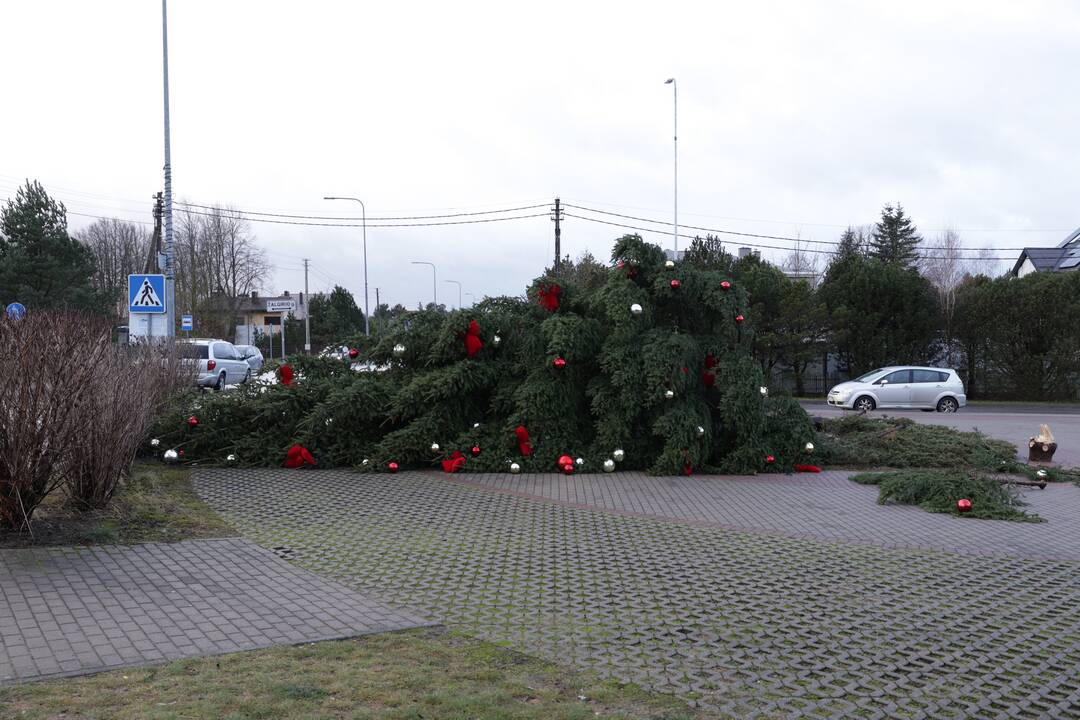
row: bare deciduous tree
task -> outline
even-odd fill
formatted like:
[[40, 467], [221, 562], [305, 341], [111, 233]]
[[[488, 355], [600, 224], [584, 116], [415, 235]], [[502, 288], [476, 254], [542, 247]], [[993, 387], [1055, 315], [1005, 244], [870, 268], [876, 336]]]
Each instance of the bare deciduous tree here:
[[231, 337], [236, 314], [242, 298], [262, 288], [272, 268], [265, 252], [257, 246], [248, 223], [238, 211], [216, 207], [204, 212], [185, 209], [177, 213], [174, 234], [177, 269], [176, 301], [188, 311], [200, 314], [202, 327], [224, 337]]
[[95, 271], [91, 281], [95, 289], [117, 294], [118, 304], [127, 284], [127, 275], [142, 271], [148, 249], [151, 234], [137, 224], [114, 218], [98, 220], [75, 235], [76, 239], [89, 248], [95, 259]]
[[785, 273], [797, 278], [806, 278], [810, 283], [811, 287], [815, 286], [820, 273], [821, 261], [821, 253], [813, 251], [815, 247], [801, 240], [801, 236], [797, 236], [791, 252], [781, 263], [781, 268]]
[[965, 255], [969, 251], [964, 248], [959, 233], [948, 227], [931, 240], [919, 260], [919, 270], [935, 289], [937, 293], [943, 321], [943, 338], [946, 363], [953, 367], [958, 359], [955, 357], [954, 326], [957, 290], [969, 270]]

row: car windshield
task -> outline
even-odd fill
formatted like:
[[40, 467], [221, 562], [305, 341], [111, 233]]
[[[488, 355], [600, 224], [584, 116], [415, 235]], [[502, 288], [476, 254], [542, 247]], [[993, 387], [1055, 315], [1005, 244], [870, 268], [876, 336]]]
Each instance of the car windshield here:
[[874, 370], [859, 377], [855, 379], [855, 382], [866, 382], [873, 378], [880, 373], [884, 371], [884, 369], [880, 368]]

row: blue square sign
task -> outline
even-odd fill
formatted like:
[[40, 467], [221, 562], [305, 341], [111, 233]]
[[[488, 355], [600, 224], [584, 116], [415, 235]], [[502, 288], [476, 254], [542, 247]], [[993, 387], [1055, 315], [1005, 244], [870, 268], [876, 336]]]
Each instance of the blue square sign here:
[[193, 331], [193, 316], [189, 314], [185, 314], [181, 316], [181, 331]]
[[165, 276], [161, 274], [131, 274], [129, 278], [129, 313], [146, 313], [161, 314], [166, 312], [165, 301]]

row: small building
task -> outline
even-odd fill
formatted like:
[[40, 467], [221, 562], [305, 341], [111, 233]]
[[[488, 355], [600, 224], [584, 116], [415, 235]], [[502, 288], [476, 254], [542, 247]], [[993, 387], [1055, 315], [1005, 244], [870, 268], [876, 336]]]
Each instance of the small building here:
[[1080, 227], [1063, 240], [1057, 247], [1049, 248], [1024, 248], [1010, 272], [1013, 277], [1023, 277], [1033, 272], [1070, 272], [1080, 269]]
[[236, 344], [253, 344], [257, 334], [275, 336], [280, 334], [282, 324], [290, 315], [295, 319], [302, 320], [307, 317], [307, 299], [302, 292], [294, 294], [287, 290], [280, 295], [274, 296], [261, 296], [254, 292], [249, 296], [240, 300], [236, 313]]

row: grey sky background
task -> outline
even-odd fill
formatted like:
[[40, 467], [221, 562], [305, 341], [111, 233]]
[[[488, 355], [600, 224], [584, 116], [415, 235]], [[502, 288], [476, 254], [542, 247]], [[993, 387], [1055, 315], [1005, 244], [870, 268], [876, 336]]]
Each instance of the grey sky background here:
[[[679, 79], [679, 224], [835, 242], [844, 225], [873, 223], [885, 202], [902, 202], [928, 239], [945, 226], [958, 229], [965, 245], [1012, 258], [1023, 245], [1053, 245], [1080, 222], [1076, 209], [1080, 100], [1072, 86], [1080, 58], [1080, 6], [1069, 2], [453, 3], [364, 3], [337, 1], [173, 0], [169, 9], [174, 191], [177, 198], [250, 210], [319, 215], [356, 215], [356, 204], [324, 202], [323, 195], [359, 195], [371, 216], [465, 212], [550, 202], [558, 194], [565, 202], [670, 222], [672, 206], [672, 91], [665, 78]], [[37, 178], [73, 212], [151, 222], [151, 195], [162, 188], [161, 5], [152, 0], [5, 2], [0, 5], [0, 67], [4, 67], [4, 105], [0, 117], [0, 199], [11, 195], [24, 178]], [[484, 225], [368, 230], [369, 278], [386, 303], [431, 301], [430, 269], [408, 263], [420, 259], [438, 265], [440, 300], [456, 306], [457, 290], [442, 279], [459, 279], [474, 296], [521, 293], [553, 255], [553, 227], [547, 217]], [[362, 299], [360, 229], [251, 224], [277, 268], [269, 290], [302, 288], [301, 257], [313, 260], [312, 291], [342, 283]], [[576, 256], [587, 249], [604, 261], [621, 229], [568, 218], [563, 227], [563, 252]], [[73, 229], [94, 220], [72, 214]], [[668, 247], [671, 237], [645, 234]]]

